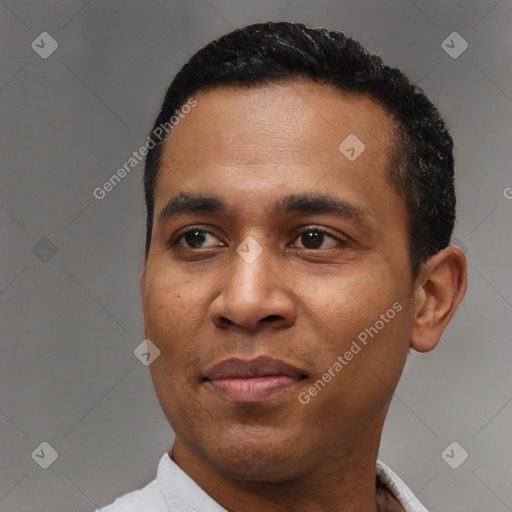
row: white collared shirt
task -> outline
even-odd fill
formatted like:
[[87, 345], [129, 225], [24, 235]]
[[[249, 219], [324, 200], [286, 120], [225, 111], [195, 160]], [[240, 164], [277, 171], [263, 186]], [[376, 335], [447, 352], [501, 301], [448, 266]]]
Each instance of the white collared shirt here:
[[[227, 512], [217, 503], [186, 474], [166, 453], [161, 459], [158, 468], [157, 477], [143, 488], [129, 493], [117, 499], [110, 505], [97, 510], [94, 512]], [[405, 512], [428, 512], [399, 477], [381, 461], [377, 461], [377, 474], [388, 489], [402, 506]]]

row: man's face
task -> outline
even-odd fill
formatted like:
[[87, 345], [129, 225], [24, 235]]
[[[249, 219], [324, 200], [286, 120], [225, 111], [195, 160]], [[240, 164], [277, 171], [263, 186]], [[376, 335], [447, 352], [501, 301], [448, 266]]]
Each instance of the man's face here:
[[[220, 88], [196, 94], [197, 105], [174, 128], [166, 143], [155, 194], [155, 212], [151, 247], [141, 281], [146, 336], [162, 351], [150, 367], [158, 399], [181, 444], [220, 472], [240, 478], [274, 481], [297, 475], [335, 456], [340, 460], [358, 450], [375, 450], [389, 403], [408, 353], [413, 311], [405, 202], [386, 181], [392, 146], [392, 124], [384, 109], [368, 97], [344, 93], [309, 82], [295, 82], [251, 88]], [[364, 145], [352, 138], [339, 150], [340, 143], [353, 133]], [[199, 195], [203, 200], [189, 201]]]

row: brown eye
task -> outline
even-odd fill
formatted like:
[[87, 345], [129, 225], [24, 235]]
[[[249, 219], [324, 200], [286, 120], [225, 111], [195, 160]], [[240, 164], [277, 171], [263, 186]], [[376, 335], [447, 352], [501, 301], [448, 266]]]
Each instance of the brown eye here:
[[184, 234], [183, 238], [186, 243], [190, 246], [196, 248], [200, 247], [206, 239], [206, 232], [199, 230], [192, 230]]
[[328, 233], [323, 229], [319, 228], [306, 228], [298, 237], [296, 246], [302, 248], [311, 250], [318, 249], [328, 249], [345, 245], [345, 242], [341, 239], [336, 238], [335, 236]]
[[305, 232], [301, 236], [301, 241], [304, 246], [311, 249], [320, 247], [324, 241], [325, 233], [317, 230], [310, 230]]
[[222, 245], [214, 235], [205, 229], [199, 228], [192, 228], [180, 234], [172, 245], [177, 245], [185, 248], [194, 249], [213, 247]]

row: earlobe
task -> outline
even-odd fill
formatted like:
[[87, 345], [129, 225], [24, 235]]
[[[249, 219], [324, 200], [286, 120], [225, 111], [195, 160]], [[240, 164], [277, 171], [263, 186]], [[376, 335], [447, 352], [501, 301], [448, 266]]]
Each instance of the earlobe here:
[[418, 276], [414, 293], [415, 309], [414, 323], [411, 338], [411, 348], [419, 352], [427, 352], [436, 347], [447, 325], [453, 316], [464, 296], [467, 285], [467, 269], [465, 255], [457, 247], [448, 247], [434, 255], [423, 263]]

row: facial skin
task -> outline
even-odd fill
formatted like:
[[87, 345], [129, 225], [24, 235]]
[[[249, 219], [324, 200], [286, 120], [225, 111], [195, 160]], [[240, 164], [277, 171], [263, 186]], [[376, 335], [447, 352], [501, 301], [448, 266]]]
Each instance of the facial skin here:
[[[158, 399], [176, 434], [172, 455], [177, 464], [227, 510], [239, 512], [262, 510], [342, 511], [384, 511], [375, 496], [375, 464], [383, 423], [410, 347], [423, 352], [433, 349], [463, 296], [466, 284], [465, 256], [456, 248], [447, 248], [425, 262], [414, 282], [410, 272], [406, 204], [386, 180], [391, 153], [393, 124], [386, 111], [369, 97], [342, 93], [327, 86], [300, 81], [250, 88], [224, 87], [196, 93], [197, 105], [172, 131], [166, 143], [155, 194], [155, 215], [150, 252], [140, 278], [146, 337], [158, 346], [162, 354], [149, 366]], [[299, 369], [302, 379], [256, 402], [226, 396], [204, 378], [213, 365], [230, 358], [249, 361], [261, 356], [279, 359]], [[346, 365], [305, 405], [298, 400], [346, 352], [360, 333], [377, 322], [397, 302], [403, 307]], [[180, 194], [215, 196], [226, 208], [218, 211], [185, 211], [167, 218], [159, 216], [168, 202]], [[315, 208], [276, 209], [288, 196], [325, 196], [351, 205], [341, 215]], [[349, 134], [354, 134], [365, 144], [365, 150], [351, 162], [337, 148]], [[235, 251], [248, 236], [255, 240], [263, 252], [253, 262], [247, 262]], [[180, 236], [193, 228], [209, 231], [204, 239]], [[186, 243], [200, 240], [195, 248]], [[326, 229], [324, 237], [314, 229]]]

